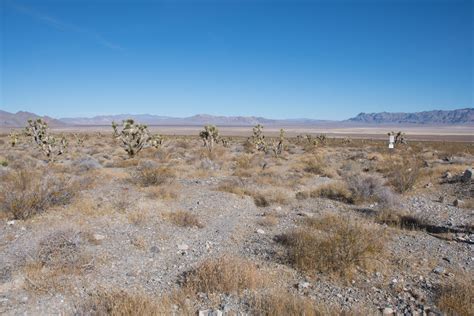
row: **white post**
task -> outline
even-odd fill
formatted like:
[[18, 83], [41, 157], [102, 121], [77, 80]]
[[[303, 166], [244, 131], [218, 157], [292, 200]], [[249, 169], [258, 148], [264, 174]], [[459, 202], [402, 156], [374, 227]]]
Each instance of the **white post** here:
[[394, 135], [389, 135], [389, 149], [394, 149], [394, 144], [395, 138], [394, 140]]

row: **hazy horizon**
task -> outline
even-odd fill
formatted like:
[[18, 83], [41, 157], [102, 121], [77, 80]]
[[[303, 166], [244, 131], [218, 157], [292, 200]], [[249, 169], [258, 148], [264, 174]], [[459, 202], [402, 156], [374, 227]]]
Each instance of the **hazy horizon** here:
[[201, 113], [223, 116], [254, 116], [276, 119], [302, 118], [324, 120], [341, 120], [356, 116], [359, 112], [415, 112], [435, 110], [449, 110], [473, 107], [473, 1], [467, 1], [334, 1], [232, 1], [224, 3], [212, 1], [165, 1], [143, 2], [77, 1], [71, 2], [6, 0], [1, 3], [1, 47], [0, 109], [11, 112], [26, 111], [58, 118], [137, 113], [186, 118]]

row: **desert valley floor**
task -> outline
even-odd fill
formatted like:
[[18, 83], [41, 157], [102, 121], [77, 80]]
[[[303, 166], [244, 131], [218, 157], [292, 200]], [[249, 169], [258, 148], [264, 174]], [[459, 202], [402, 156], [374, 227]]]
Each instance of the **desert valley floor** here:
[[304, 137], [287, 137], [283, 153], [277, 157], [257, 150], [243, 136], [226, 136], [226, 147], [219, 142], [210, 152], [197, 136], [166, 136], [160, 148], [146, 148], [130, 159], [109, 130], [63, 132], [69, 143], [66, 152], [51, 162], [24, 136], [12, 147], [7, 133], [0, 136], [0, 315], [62, 314], [67, 315], [216, 315], [338, 315], [473, 315], [474, 275], [474, 193], [473, 182], [474, 146], [469, 132], [454, 141], [450, 138], [434, 141], [435, 130], [425, 141], [411, 140], [391, 151], [387, 147], [385, 132], [378, 140], [341, 137], [318, 141]]

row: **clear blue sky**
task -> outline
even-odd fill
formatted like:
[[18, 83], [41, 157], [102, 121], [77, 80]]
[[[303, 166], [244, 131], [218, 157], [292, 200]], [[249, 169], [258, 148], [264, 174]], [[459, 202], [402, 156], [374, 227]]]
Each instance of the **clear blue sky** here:
[[7, 111], [25, 110], [56, 117], [127, 113], [146, 113], [175, 116], [188, 116], [199, 113], [223, 115], [255, 115], [273, 118], [289, 118], [344, 119], [362, 112], [397, 111], [412, 111], [473, 107], [473, 1], [444, 0], [314, 1], [134, 1], [80, 0], [46, 1], [1, 0], [1, 77], [0, 108]]

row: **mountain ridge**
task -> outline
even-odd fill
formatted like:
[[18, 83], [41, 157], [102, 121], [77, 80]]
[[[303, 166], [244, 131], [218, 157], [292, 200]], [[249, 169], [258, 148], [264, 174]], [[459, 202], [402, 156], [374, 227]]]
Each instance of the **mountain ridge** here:
[[120, 122], [126, 119], [131, 118], [141, 123], [151, 125], [198, 125], [211, 124], [225, 126], [252, 126], [259, 124], [273, 126], [277, 125], [286, 126], [306, 126], [326, 124], [367, 125], [403, 124], [426, 125], [430, 124], [453, 125], [463, 125], [474, 124], [474, 108], [463, 108], [465, 109], [447, 110], [438, 110], [408, 113], [404, 112], [392, 113], [394, 112], [360, 113], [354, 117], [346, 120], [338, 121], [298, 118], [294, 119], [272, 119], [256, 116], [223, 116], [204, 114], [198, 114], [187, 117], [176, 117], [147, 114], [132, 114], [100, 115], [92, 117], [53, 118], [46, 116], [41, 116], [31, 112], [19, 111], [15, 113], [11, 113], [0, 110], [0, 127], [21, 127], [25, 126], [28, 119], [44, 118], [51, 126], [91, 126], [110, 125], [112, 121]]

